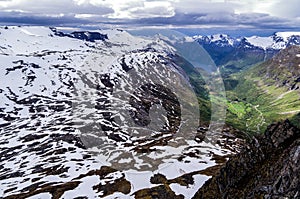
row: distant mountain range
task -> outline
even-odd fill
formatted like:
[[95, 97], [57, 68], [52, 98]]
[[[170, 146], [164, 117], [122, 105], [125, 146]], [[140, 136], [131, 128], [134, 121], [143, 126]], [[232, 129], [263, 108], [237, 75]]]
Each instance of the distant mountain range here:
[[213, 44], [219, 47], [230, 47], [228, 46], [235, 47], [242, 46], [246, 48], [258, 48], [266, 50], [279, 50], [291, 45], [300, 45], [300, 32], [277, 32], [272, 35], [267, 37], [254, 36], [248, 37], [232, 37], [228, 35], [224, 34], [219, 34], [207, 36], [202, 36], [198, 35], [193, 37], [195, 39], [201, 44], [204, 45], [209, 45], [207, 44], [213, 45]]
[[198, 35], [193, 37], [210, 55], [215, 62], [221, 69], [223, 76], [227, 76], [233, 73], [238, 72], [252, 65], [269, 59], [279, 52], [280, 50], [293, 45], [300, 45], [300, 32], [278, 32], [268, 37], [261, 37], [257, 36], [247, 37], [239, 37], [235, 38], [225, 34], [219, 34], [207, 36], [202, 36]]

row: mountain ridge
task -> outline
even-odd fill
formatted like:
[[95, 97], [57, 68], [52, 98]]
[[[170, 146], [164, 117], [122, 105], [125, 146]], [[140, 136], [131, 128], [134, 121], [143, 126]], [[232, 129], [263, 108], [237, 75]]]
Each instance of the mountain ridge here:
[[252, 139], [250, 143], [244, 147], [240, 153], [235, 156], [230, 158], [217, 175], [207, 181], [198, 191], [192, 199], [201, 198], [286, 198], [299, 198], [299, 194], [300, 185], [299, 181], [300, 168], [299, 164], [300, 154], [300, 130], [294, 126], [287, 120], [269, 126], [264, 134], [264, 135]]
[[226, 43], [229, 46], [236, 46], [240, 45], [242, 41], [252, 46], [253, 47], [258, 47], [266, 50], [266, 49], [270, 48], [275, 49], [282, 49], [288, 47], [286, 46], [295, 45], [299, 45], [300, 43], [300, 32], [276, 32], [269, 36], [265, 37], [259, 36], [254, 35], [249, 37], [231, 37], [230, 35], [219, 33], [221, 34], [209, 35], [205, 36], [201, 35], [195, 35], [194, 34], [193, 39], [197, 41], [201, 44], [213, 43], [220, 44], [221, 48], [223, 43], [224, 47]]
[[218, 67], [219, 67], [222, 74], [225, 79], [232, 74], [239, 72], [261, 62], [268, 60], [278, 53], [281, 50], [289, 46], [296, 45], [300, 45], [300, 32], [279, 32], [272, 35], [273, 36], [265, 37], [254, 36], [250, 37], [241, 37], [235, 38], [227, 35], [221, 34], [209, 36], [194, 36], [194, 40], [198, 42], [210, 55]]
[[[197, 99], [182, 69], [189, 70], [195, 84], [203, 84], [198, 72], [187, 63], [183, 69], [173, 61], [187, 62], [175, 54], [174, 48], [160, 39], [150, 39], [134, 36], [125, 31], [113, 30], [98, 31], [107, 34], [108, 39], [91, 41], [85, 39], [66, 36], [60, 37], [47, 27], [8, 27], [0, 29], [0, 57], [1, 61], [0, 86], [0, 150], [0, 195], [4, 197], [21, 198], [34, 196], [44, 198], [74, 198], [78, 197], [89, 198], [116, 198], [144, 197], [144, 189], [159, 190], [162, 195], [166, 189], [171, 195], [190, 198], [212, 173], [203, 171], [223, 164], [227, 156], [237, 152], [243, 141], [235, 137], [231, 129], [218, 129], [220, 136], [207, 128], [199, 128], [199, 108]], [[165, 189], [150, 178], [156, 178], [157, 172], [165, 176]], [[197, 92], [204, 92], [200, 88]], [[174, 132], [180, 127], [180, 131]], [[199, 151], [199, 145], [203, 146]]]

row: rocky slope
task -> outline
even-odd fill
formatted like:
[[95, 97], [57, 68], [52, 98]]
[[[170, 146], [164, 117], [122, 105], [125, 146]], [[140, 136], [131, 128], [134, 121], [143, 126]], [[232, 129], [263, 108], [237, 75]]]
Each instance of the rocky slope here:
[[300, 90], [300, 46], [290, 46], [284, 50], [280, 51], [277, 55], [268, 61], [260, 65], [253, 68], [255, 76], [264, 78], [266, 82], [268, 81], [269, 85], [273, 83], [278, 86], [284, 86], [291, 90]]
[[[171, 44], [160, 38], [144, 38], [131, 35], [125, 31], [115, 30], [107, 30], [99, 32], [77, 32], [62, 34], [56, 30], [45, 27], [9, 27], [0, 29], [0, 186], [0, 196], [6, 198], [140, 198], [145, 197], [151, 193], [153, 197], [162, 196], [191, 198], [195, 192], [213, 173], [204, 170], [224, 163], [229, 155], [238, 152], [243, 142], [232, 134], [230, 129], [221, 132], [222, 128], [216, 129], [199, 128], [199, 116], [198, 101], [187, 76], [174, 59], [185, 62]], [[185, 43], [188, 50], [190, 42], [179, 41], [178, 45]], [[189, 68], [196, 77], [196, 73], [190, 64]], [[193, 81], [202, 82], [199, 76]], [[157, 174], [164, 177], [157, 181]], [[203, 92], [202, 88], [195, 92]]]
[[203, 198], [207, 199], [212, 198], [282, 198], [300, 198], [300, 131], [288, 121], [284, 121], [276, 124], [270, 125], [264, 135], [255, 139], [237, 155], [230, 159], [220, 171], [220, 173], [207, 181], [201, 189], [197, 192], [193, 198]]

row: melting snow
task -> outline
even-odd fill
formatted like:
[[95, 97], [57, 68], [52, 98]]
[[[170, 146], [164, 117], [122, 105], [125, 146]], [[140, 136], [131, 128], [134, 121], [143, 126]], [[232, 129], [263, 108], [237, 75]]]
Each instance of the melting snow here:
[[194, 178], [194, 183], [193, 185], [189, 185], [189, 187], [182, 186], [178, 184], [171, 184], [170, 187], [177, 195], [182, 194], [185, 198], [186, 199], [191, 199], [195, 194], [199, 188], [199, 187], [203, 186], [203, 185], [207, 180], [211, 178], [212, 177], [201, 175], [195, 175]]
[[[72, 38], [53, 36], [51, 30], [45, 27], [11, 27], [7, 30], [1, 29], [0, 40], [0, 57], [3, 70], [0, 74], [0, 84], [4, 89], [8, 87], [15, 92], [19, 99], [23, 99], [32, 95], [51, 96], [53, 91], [67, 92], [68, 88], [64, 85], [70, 80], [78, 78], [76, 69], [87, 75], [90, 71], [109, 71], [116, 76], [121, 74], [121, 66], [117, 62], [116, 57], [125, 54], [125, 61], [128, 65], [132, 61], [136, 64], [143, 65], [144, 60], [157, 61], [163, 53], [143, 52], [130, 55], [129, 51], [147, 48], [154, 40], [132, 36], [124, 31], [110, 30], [100, 31], [108, 35], [109, 41], [91, 43]], [[12, 192], [5, 193], [3, 192], [12, 187], [16, 188], [13, 192], [18, 194], [22, 189], [31, 185], [34, 178], [40, 178], [39, 182], [67, 182], [80, 175], [100, 168], [103, 164], [102, 160], [108, 160], [105, 154], [91, 158], [83, 160], [83, 155], [88, 154], [85, 150], [66, 142], [51, 142], [50, 150], [61, 149], [69, 149], [62, 154], [55, 154], [44, 157], [28, 150], [50, 140], [50, 135], [55, 133], [66, 134], [62, 129], [66, 126], [59, 123], [51, 123], [63, 115], [66, 122], [83, 122], [75, 115], [71, 115], [67, 112], [53, 113], [39, 111], [40, 114], [45, 114], [44, 118], [30, 118], [29, 107], [17, 105], [5, 96], [9, 91], [5, 90], [5, 94], [0, 92], [0, 109], [4, 108], [7, 113], [21, 107], [23, 110], [18, 113], [21, 119], [10, 124], [16, 132], [10, 129], [6, 131], [0, 130], [0, 139], [4, 144], [0, 147], [11, 148], [19, 145], [21, 149], [15, 149], [16, 157], [9, 159], [3, 164], [4, 168], [18, 168], [29, 180], [25, 182], [23, 177], [17, 177], [1, 180], [0, 195], [8, 195]], [[164, 152], [160, 154], [150, 153], [149, 158], [173, 157], [160, 164], [158, 169], [154, 172], [124, 171], [125, 176], [132, 186], [131, 194], [140, 189], [155, 186], [150, 181], [150, 177], [155, 173], [162, 173], [169, 179], [175, 178], [187, 173], [203, 169], [216, 164], [209, 155], [211, 152], [224, 155], [231, 152], [208, 143], [201, 143], [201, 155], [197, 158], [185, 157], [189, 163], [179, 162], [176, 158], [188, 149], [185, 148], [199, 148], [199, 144], [191, 140], [184, 146], [176, 147], [166, 146], [157, 148]], [[92, 198], [97, 196], [91, 185], [107, 182], [99, 180], [99, 176], [88, 176], [81, 179], [82, 183], [75, 189], [65, 192], [63, 197], [70, 198], [81, 196]], [[4, 67], [9, 68], [19, 65], [12, 62], [21, 59], [25, 63], [34, 63], [43, 67], [31, 69], [35, 72], [36, 78], [34, 83], [22, 89], [20, 85], [24, 85], [26, 81], [23, 73], [18, 70], [12, 70], [7, 75]], [[187, 187], [172, 184], [171, 188], [177, 193], [182, 193], [189, 199], [195, 192], [209, 177], [201, 175], [195, 175], [195, 184]], [[67, 169], [67, 176], [55, 175], [40, 175], [40, 173], [32, 173], [36, 165], [46, 164], [47, 168], [59, 164]], [[41, 131], [46, 136], [39, 139], [34, 139], [24, 144], [20, 138], [34, 134]], [[157, 39], [155, 47], [159, 50], [173, 49]], [[132, 198], [131, 196], [117, 193], [105, 198]], [[51, 198], [50, 193], [42, 193], [30, 198]], [[84, 65], [84, 59], [94, 59], [96, 64]], [[42, 124], [33, 130], [21, 129], [22, 126], [36, 127], [38, 123]], [[135, 156], [137, 168], [145, 163]], [[65, 100], [67, 96], [59, 95], [53, 101]], [[54, 105], [49, 102], [42, 103], [49, 98], [42, 99], [40, 105]], [[58, 162], [47, 162], [48, 158], [59, 158]], [[110, 179], [120, 177], [121, 173], [111, 174]], [[95, 51], [102, 56], [95, 56], [90, 53], [91, 49]], [[48, 126], [58, 129], [53, 131], [43, 129]], [[158, 68], [153, 67], [154, 74], [160, 74]], [[55, 66], [64, 66], [63, 70], [55, 69]], [[142, 68], [136, 68], [142, 74], [146, 71]], [[129, 159], [123, 158], [120, 162], [127, 163]], [[82, 114], [91, 114], [87, 108]], [[66, 70], [71, 64], [74, 70]], [[171, 76], [170, 71], [165, 71], [167, 76]], [[68, 60], [62, 59], [62, 55], [67, 56]], [[222, 39], [220, 35], [214, 39]], [[0, 125], [5, 121], [1, 118]], [[20, 166], [26, 161], [25, 167]], [[109, 158], [119, 154], [114, 153]], [[92, 74], [88, 78], [93, 79]], [[69, 151], [70, 147], [75, 150]], [[65, 79], [61, 80], [62, 75]], [[25, 66], [29, 68], [30, 64]], [[122, 88], [126, 86], [121, 84]]]

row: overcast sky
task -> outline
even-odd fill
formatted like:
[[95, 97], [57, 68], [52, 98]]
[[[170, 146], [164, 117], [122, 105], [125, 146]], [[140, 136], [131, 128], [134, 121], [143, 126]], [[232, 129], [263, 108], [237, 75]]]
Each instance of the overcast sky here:
[[162, 27], [175, 28], [216, 30], [220, 29], [227, 30], [239, 30], [246, 29], [251, 31], [262, 30], [300, 30], [300, 1], [298, 0], [36, 0], [0, 0], [0, 24], [5, 25], [17, 24], [24, 25], [71, 26], [84, 26], [121, 27], [126, 28], [139, 26]]

